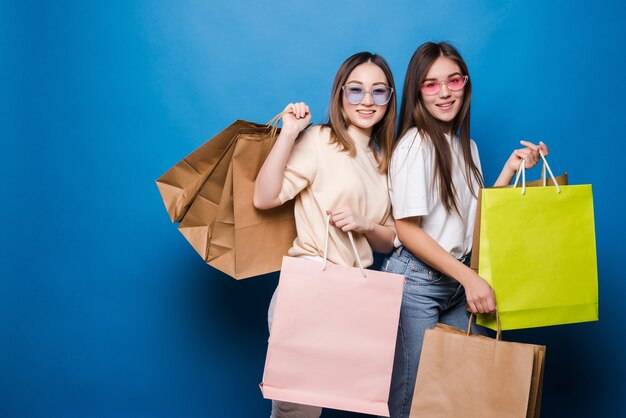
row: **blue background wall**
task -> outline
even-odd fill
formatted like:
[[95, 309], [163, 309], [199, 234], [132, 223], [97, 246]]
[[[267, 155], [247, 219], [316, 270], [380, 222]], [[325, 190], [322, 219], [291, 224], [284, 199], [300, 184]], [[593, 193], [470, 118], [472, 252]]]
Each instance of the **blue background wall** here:
[[[0, 6], [1, 120], [2, 237], [0, 287], [0, 417], [264, 417], [270, 412], [259, 390], [266, 346], [266, 308], [278, 276], [273, 275], [236, 282], [203, 263], [168, 219], [153, 180], [236, 118], [265, 122], [291, 101], [305, 100], [311, 105], [314, 121], [323, 121], [334, 72], [348, 55], [366, 49], [386, 56], [401, 87], [409, 58], [420, 42], [444, 39], [456, 44], [468, 62], [474, 85], [472, 136], [478, 141], [487, 182], [492, 182], [519, 139], [543, 140], [550, 146], [554, 171], [569, 171], [571, 183], [593, 183], [594, 189], [600, 288], [600, 322], [506, 333], [505, 338], [548, 345], [542, 417], [626, 416], [623, 398], [626, 388], [623, 250], [624, 223], [623, 150], [625, 12], [618, 1], [508, 1], [371, 1], [265, 2], [251, 1], [176, 1], [38, 2], [2, 2]], [[358, 415], [335, 412], [327, 416], [353, 417]]]

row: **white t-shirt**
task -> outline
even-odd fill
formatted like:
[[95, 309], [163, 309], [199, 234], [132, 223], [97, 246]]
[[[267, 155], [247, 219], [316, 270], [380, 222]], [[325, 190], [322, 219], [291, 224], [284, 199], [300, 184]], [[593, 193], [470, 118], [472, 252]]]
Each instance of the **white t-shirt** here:
[[[472, 195], [465, 178], [465, 165], [460, 142], [457, 137], [445, 136], [451, 145], [452, 161], [452, 178], [456, 191], [460, 215], [454, 209], [448, 214], [439, 196], [439, 190], [434, 179], [435, 150], [431, 141], [423, 139], [414, 126], [401, 137], [393, 153], [389, 170], [389, 192], [392, 204], [394, 219], [400, 219], [418, 216], [422, 217], [421, 228], [441, 246], [455, 257], [459, 259], [471, 251], [477, 203], [477, 199]], [[472, 159], [480, 171], [481, 169], [478, 152], [475, 142], [471, 140]], [[480, 185], [472, 176], [471, 180], [477, 194]], [[396, 239], [396, 245], [401, 243]]]

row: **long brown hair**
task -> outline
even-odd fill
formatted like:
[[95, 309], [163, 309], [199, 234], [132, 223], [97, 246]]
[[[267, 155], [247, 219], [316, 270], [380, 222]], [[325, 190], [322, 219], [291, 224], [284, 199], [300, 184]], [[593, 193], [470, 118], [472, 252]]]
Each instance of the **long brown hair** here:
[[421, 91], [421, 86], [425, 79], [430, 68], [439, 57], [444, 56], [455, 62], [460, 68], [462, 75], [470, 75], [466, 64], [457, 50], [449, 44], [444, 42], [437, 43], [427, 42], [418, 47], [409, 63], [403, 89], [398, 134], [398, 139], [414, 126], [425, 140], [431, 140], [435, 150], [435, 161], [434, 180], [439, 187], [440, 198], [449, 214], [454, 208], [458, 213], [457, 194], [452, 179], [452, 151], [444, 135], [449, 132], [459, 139], [465, 163], [465, 178], [472, 194], [477, 197], [477, 192], [474, 188], [471, 178], [475, 178], [481, 188], [485, 185], [482, 176], [472, 157], [470, 138], [470, 105], [472, 93], [472, 82], [470, 76], [465, 86], [462, 107], [450, 125], [437, 120], [428, 111], [424, 103]]
[[367, 52], [360, 52], [349, 57], [340, 67], [335, 77], [332, 89], [329, 107], [328, 120], [324, 125], [331, 129], [331, 137], [330, 142], [339, 146], [341, 150], [349, 153], [353, 157], [356, 152], [355, 146], [347, 131], [348, 123], [342, 110], [343, 100], [343, 87], [353, 70], [358, 66], [364, 63], [370, 62], [378, 66], [386, 76], [388, 84], [393, 90], [392, 96], [389, 102], [384, 117], [373, 127], [369, 145], [378, 163], [378, 170], [382, 173], [386, 173], [393, 148], [396, 118], [396, 109], [397, 105], [394, 79], [388, 64], [381, 56]]

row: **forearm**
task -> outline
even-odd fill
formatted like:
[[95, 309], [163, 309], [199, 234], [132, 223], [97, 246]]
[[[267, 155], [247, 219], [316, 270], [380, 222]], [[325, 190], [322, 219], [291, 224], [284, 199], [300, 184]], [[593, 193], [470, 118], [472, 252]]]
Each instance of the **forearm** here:
[[444, 274], [455, 279], [461, 283], [465, 291], [467, 303], [472, 312], [488, 313], [495, 311], [496, 307], [495, 293], [488, 283], [472, 270], [456, 259], [420, 228], [418, 218], [409, 218], [396, 221], [396, 227], [400, 240], [415, 256]]
[[494, 184], [494, 187], [503, 186], [509, 185], [512, 179], [515, 174], [515, 170], [510, 169], [506, 163], [499, 176]]
[[455, 258], [442, 247], [424, 231], [420, 227], [415, 218], [408, 218], [395, 221], [398, 236], [403, 245], [418, 258], [446, 275], [455, 279], [464, 285], [468, 282], [478, 277], [475, 272]]
[[373, 221], [370, 229], [364, 233], [369, 244], [375, 252], [386, 254], [391, 252], [394, 248], [393, 245], [396, 233], [392, 228], [374, 223]]
[[254, 206], [259, 209], [269, 209], [280, 205], [279, 195], [283, 181], [285, 168], [292, 148], [298, 133], [283, 131], [278, 136], [274, 145], [258, 174], [255, 183], [253, 202]]

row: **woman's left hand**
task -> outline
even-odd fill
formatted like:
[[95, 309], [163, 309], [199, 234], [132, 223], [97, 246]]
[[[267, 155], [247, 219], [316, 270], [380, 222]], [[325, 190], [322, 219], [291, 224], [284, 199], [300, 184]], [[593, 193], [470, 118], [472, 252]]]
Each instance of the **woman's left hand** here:
[[525, 168], [528, 169], [534, 167], [540, 158], [539, 149], [546, 157], [549, 153], [548, 147], [541, 141], [538, 146], [531, 142], [523, 140], [519, 142], [526, 147], [524, 148], [515, 150], [508, 159], [506, 166], [510, 169], [514, 171], [518, 170], [522, 160], [525, 160]]
[[330, 217], [330, 224], [339, 228], [344, 232], [353, 231], [360, 233], [366, 233], [372, 230], [374, 226], [372, 221], [359, 214], [347, 207], [334, 210], [327, 210], [326, 212]]

